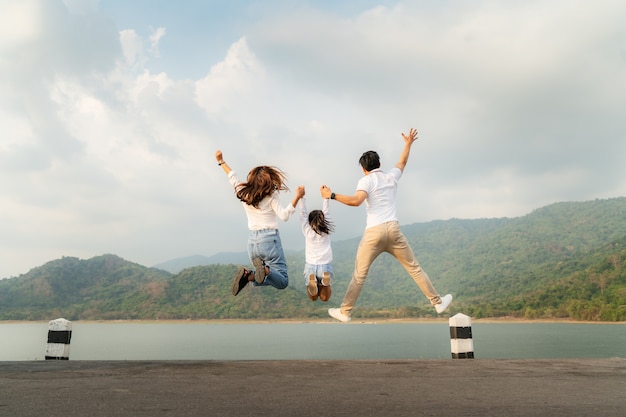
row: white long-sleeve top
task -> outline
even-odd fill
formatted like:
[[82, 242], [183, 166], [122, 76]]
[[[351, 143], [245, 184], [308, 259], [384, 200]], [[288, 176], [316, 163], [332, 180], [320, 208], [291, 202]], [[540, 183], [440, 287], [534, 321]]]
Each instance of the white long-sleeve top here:
[[[281, 205], [278, 192], [274, 192], [273, 194], [264, 198], [259, 204], [259, 209], [242, 202], [247, 217], [249, 230], [278, 229], [278, 218], [286, 222], [291, 216], [295, 212], [295, 208], [291, 203], [285, 207]], [[228, 176], [230, 182], [237, 191], [241, 184], [234, 170], [231, 170]]]
[[[333, 259], [332, 249], [330, 235], [328, 234], [319, 235], [310, 227], [308, 220], [308, 210], [307, 210], [305, 198], [300, 199], [300, 218], [302, 230], [305, 237], [305, 259], [306, 263], [315, 265], [330, 264]], [[322, 210], [327, 220], [330, 220], [329, 209], [329, 199], [323, 199]]]

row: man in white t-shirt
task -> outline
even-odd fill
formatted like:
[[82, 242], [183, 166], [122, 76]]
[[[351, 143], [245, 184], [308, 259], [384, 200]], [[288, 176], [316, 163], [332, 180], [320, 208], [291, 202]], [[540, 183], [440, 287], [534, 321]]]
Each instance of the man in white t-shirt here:
[[380, 159], [375, 151], [367, 151], [360, 157], [359, 162], [365, 175], [359, 180], [354, 196], [333, 193], [327, 186], [322, 186], [322, 198], [329, 198], [350, 206], [360, 206], [365, 200], [367, 217], [366, 227], [358, 248], [352, 277], [340, 308], [329, 308], [329, 313], [332, 317], [343, 322], [351, 321], [351, 312], [361, 292], [371, 265], [378, 255], [384, 252], [389, 253], [397, 259], [411, 276], [439, 314], [443, 313], [452, 301], [452, 295], [439, 296], [428, 276], [416, 260], [408, 241], [400, 229], [396, 213], [396, 195], [398, 182], [408, 161], [412, 144], [418, 139], [417, 131], [411, 127], [408, 135], [402, 134], [405, 144], [399, 160], [394, 167], [387, 172], [380, 169]]

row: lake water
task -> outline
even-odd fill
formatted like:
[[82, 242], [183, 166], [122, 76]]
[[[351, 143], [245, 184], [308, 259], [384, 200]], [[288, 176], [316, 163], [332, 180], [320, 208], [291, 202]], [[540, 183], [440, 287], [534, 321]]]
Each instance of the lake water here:
[[[123, 323], [115, 322], [89, 323], [73, 322], [69, 360], [338, 360], [399, 359], [451, 359], [450, 331], [448, 321], [422, 323], [354, 323], [346, 324], [330, 322], [308, 323], [279, 322], [275, 323], [221, 323], [201, 322], [179, 323]], [[472, 323], [472, 336], [475, 359], [609, 358], [614, 357], [626, 358], [626, 324], [530, 323]], [[0, 323], [0, 361], [19, 361], [44, 360], [49, 323], [32, 322]]]

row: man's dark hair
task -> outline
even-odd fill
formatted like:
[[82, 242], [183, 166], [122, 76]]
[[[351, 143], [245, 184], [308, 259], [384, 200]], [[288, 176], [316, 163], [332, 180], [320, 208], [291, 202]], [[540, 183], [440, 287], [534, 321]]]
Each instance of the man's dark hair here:
[[362, 168], [369, 172], [380, 167], [380, 162], [379, 155], [374, 151], [367, 151], [362, 154], [359, 160], [359, 162]]

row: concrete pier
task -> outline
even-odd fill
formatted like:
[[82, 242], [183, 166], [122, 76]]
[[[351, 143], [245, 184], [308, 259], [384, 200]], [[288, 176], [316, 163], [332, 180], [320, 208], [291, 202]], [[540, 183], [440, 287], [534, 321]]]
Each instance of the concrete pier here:
[[60, 361], [0, 362], [0, 416], [22, 417], [35, 416], [61, 417], [216, 416], [423, 416], [594, 416], [626, 416], [626, 358], [608, 359], [506, 360], [470, 360], [312, 361]]

